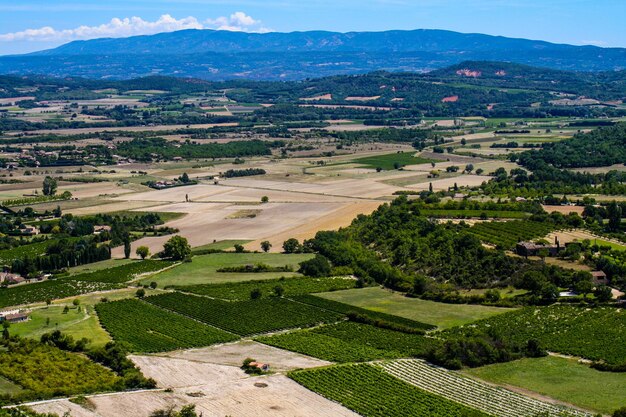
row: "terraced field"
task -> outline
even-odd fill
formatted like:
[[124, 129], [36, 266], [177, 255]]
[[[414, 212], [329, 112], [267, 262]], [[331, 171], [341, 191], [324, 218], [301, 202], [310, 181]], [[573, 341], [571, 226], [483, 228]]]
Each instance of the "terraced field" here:
[[386, 372], [412, 385], [448, 399], [497, 417], [528, 417], [540, 415], [551, 416], [562, 416], [565, 411], [568, 416], [585, 417], [591, 417], [592, 414], [568, 407], [564, 407], [544, 402], [504, 389], [461, 376], [455, 373], [433, 365], [421, 360], [403, 359], [382, 363], [377, 365]]

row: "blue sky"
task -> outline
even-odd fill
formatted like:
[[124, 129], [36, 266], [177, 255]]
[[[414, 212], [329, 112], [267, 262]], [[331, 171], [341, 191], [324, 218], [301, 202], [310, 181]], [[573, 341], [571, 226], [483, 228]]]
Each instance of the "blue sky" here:
[[626, 1], [622, 0], [358, 0], [268, 0], [264, 1], [194, 0], [0, 0], [0, 54], [24, 53], [56, 46], [75, 39], [86, 39], [96, 37], [117, 37], [189, 28], [206, 28], [253, 31], [295, 31], [299, 30], [374, 31], [397, 29], [433, 28], [544, 40], [563, 43], [626, 47]]

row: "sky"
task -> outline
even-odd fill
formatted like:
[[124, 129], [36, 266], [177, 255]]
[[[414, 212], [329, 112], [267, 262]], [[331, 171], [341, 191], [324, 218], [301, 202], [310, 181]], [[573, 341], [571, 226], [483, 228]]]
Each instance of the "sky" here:
[[396, 29], [444, 29], [468, 33], [482, 33], [580, 45], [585, 44], [609, 47], [626, 47], [626, 0], [243, 0], [16, 0], [0, 0], [0, 55], [26, 53], [58, 46], [73, 40], [106, 37], [124, 37], [193, 28], [247, 31], [251, 32], [325, 30], [344, 32], [353, 31], [378, 31]]

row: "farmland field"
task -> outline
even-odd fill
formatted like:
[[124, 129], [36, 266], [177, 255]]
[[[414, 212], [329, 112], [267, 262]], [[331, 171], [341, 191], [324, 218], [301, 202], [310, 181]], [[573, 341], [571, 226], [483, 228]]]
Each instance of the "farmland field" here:
[[436, 394], [448, 399], [497, 417], [531, 417], [539, 415], [558, 416], [565, 412], [572, 416], [591, 417], [590, 413], [580, 412], [574, 409], [554, 405], [533, 399], [525, 396], [464, 377], [455, 372], [448, 371], [421, 360], [399, 360], [379, 364], [385, 371], [407, 383]]
[[348, 322], [343, 322], [338, 324], [320, 327], [313, 329], [257, 338], [260, 342], [333, 362], [363, 362], [377, 359], [422, 356], [432, 347], [436, 345], [436, 341], [417, 334], [408, 334], [363, 324]]
[[483, 320], [461, 328], [448, 330], [452, 332], [471, 332], [475, 329], [496, 329], [503, 336], [515, 343], [524, 343], [530, 339], [537, 339], [544, 347], [550, 351], [577, 356], [593, 360], [602, 360], [612, 364], [621, 364], [626, 363], [626, 312], [622, 309], [607, 307], [588, 308], [568, 305], [555, 305], [547, 307], [527, 307], [523, 309]]
[[96, 308], [102, 324], [116, 341], [127, 343], [134, 352], [153, 352], [168, 351], [183, 348], [197, 347], [237, 340], [237, 336], [200, 323], [194, 320], [166, 311], [147, 303], [138, 300], [131, 299], [97, 304]]
[[175, 263], [165, 261], [145, 260], [143, 261], [137, 261], [117, 266], [111, 268], [98, 270], [93, 272], [88, 272], [80, 274], [72, 275], [70, 279], [78, 281], [91, 282], [98, 282], [116, 284], [120, 284], [128, 281], [132, 279], [137, 275], [148, 274], [167, 268]]
[[[113, 390], [119, 383], [120, 379], [110, 370], [92, 362], [80, 355], [63, 351], [54, 347], [23, 340], [16, 343], [16, 348], [10, 352], [0, 351], [0, 375], [19, 384], [27, 390], [31, 391], [39, 398], [93, 392]], [[43, 363], [47, 372], [39, 372]]]
[[38, 283], [16, 286], [8, 288], [0, 288], [0, 308], [45, 301], [47, 299], [56, 299], [75, 296], [82, 294], [93, 292], [110, 290], [120, 288], [120, 284], [82, 281], [67, 278], [65, 279], [49, 280]]
[[434, 329], [436, 326], [410, 319], [373, 310], [361, 308], [353, 305], [312, 295], [302, 295], [291, 298], [296, 301], [339, 313], [343, 314], [356, 313], [367, 316], [371, 319], [395, 324], [400, 326], [422, 330], [426, 331]]
[[379, 312], [395, 315], [413, 320], [431, 324], [441, 328], [447, 328], [469, 323], [475, 320], [511, 311], [511, 309], [474, 305], [462, 305], [441, 303], [425, 300], [410, 298], [376, 287], [341, 291], [319, 294], [320, 297]]
[[100, 346], [110, 341], [110, 337], [101, 327], [92, 305], [82, 304], [80, 311], [70, 305], [69, 312], [63, 312], [65, 304], [53, 304], [49, 306], [37, 308], [31, 311], [30, 320], [20, 323], [16, 323], [12, 324], [10, 330], [11, 334], [38, 339], [42, 334], [56, 330], [61, 330], [63, 333], [73, 337], [77, 340], [84, 337], [90, 339], [90, 346]]
[[288, 375], [297, 382], [329, 399], [333, 400], [366, 417], [401, 417], [412, 416], [471, 417], [487, 416], [486, 414], [419, 389], [388, 374], [375, 366], [364, 364], [360, 365], [347, 365], [293, 372]]
[[175, 286], [174, 289], [182, 291], [224, 300], [238, 301], [242, 301], [250, 299], [250, 295], [253, 290], [260, 290], [263, 297], [275, 296], [275, 288], [278, 286], [284, 290], [284, 296], [287, 297], [304, 294], [324, 292], [354, 288], [356, 285], [356, 280], [349, 278], [325, 278], [295, 277], [283, 279], [246, 281], [234, 283], [205, 285], [183, 286]]
[[221, 273], [215, 272], [220, 268], [262, 263], [272, 266], [281, 266], [290, 265], [297, 271], [299, 262], [312, 258], [311, 254], [295, 254], [291, 255], [281, 254], [249, 253], [240, 254], [236, 253], [217, 253], [208, 255], [194, 256], [192, 263], [183, 263], [150, 279], [150, 281], [156, 281], [160, 287], [175, 285], [180, 286], [247, 281], [258, 279], [273, 279], [283, 277], [297, 276], [300, 274], [286, 272], [278, 273], [274, 272], [266, 273]]
[[507, 363], [488, 365], [483, 367], [469, 369], [464, 372], [486, 381], [496, 384], [522, 388], [563, 401], [568, 402], [582, 408], [609, 414], [626, 403], [626, 392], [623, 388], [626, 384], [626, 373], [600, 372], [580, 363], [576, 360], [551, 356], [541, 358], [523, 359]]
[[507, 249], [511, 249], [518, 241], [526, 241], [544, 237], [556, 228], [549, 223], [543, 223], [528, 221], [511, 221], [507, 222], [484, 222], [475, 225], [469, 230], [483, 241], [496, 245], [500, 245]]
[[380, 155], [355, 159], [351, 162], [370, 168], [381, 168], [384, 170], [398, 169], [396, 165], [400, 166], [415, 165], [430, 163], [430, 159], [423, 158], [414, 156], [414, 153], [404, 152], [398, 152], [400, 153]]
[[198, 296], [171, 293], [146, 298], [148, 302], [161, 307], [184, 315], [230, 332], [244, 336], [297, 327], [307, 327], [321, 323], [338, 321], [342, 315], [280, 298], [263, 299], [234, 302], [226, 302]]

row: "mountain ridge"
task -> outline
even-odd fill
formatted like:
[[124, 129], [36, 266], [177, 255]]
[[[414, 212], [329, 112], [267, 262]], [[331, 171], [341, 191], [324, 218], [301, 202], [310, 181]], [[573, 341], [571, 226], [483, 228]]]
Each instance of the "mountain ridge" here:
[[357, 32], [342, 33], [325, 31], [253, 33], [190, 29], [181, 31], [122, 38], [107, 38], [71, 42], [56, 48], [29, 54], [0, 57], [0, 74], [45, 74], [58, 77], [71, 76], [94, 78], [126, 79], [158, 74], [197, 78], [216, 81], [235, 79], [268, 80], [297, 80], [335, 75], [358, 74], [381, 70], [396, 72], [427, 72], [466, 61], [502, 61], [561, 70], [588, 71], [612, 71], [626, 68], [626, 48], [602, 48], [594, 46], [579, 46], [480, 34], [466, 34], [444, 30], [420, 29], [411, 31]]

